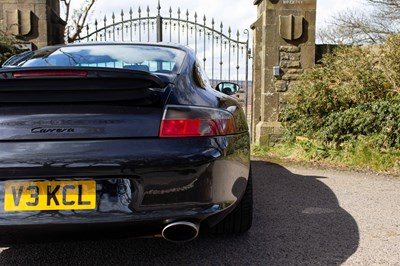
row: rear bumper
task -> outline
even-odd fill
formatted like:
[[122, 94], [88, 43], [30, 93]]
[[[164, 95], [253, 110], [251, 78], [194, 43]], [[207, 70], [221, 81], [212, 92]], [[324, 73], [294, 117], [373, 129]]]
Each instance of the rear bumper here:
[[[129, 139], [92, 141], [14, 142], [0, 142], [0, 232], [18, 228], [83, 228], [88, 225], [122, 224], [140, 228], [144, 234], [155, 233], [166, 224], [176, 220], [207, 221], [211, 226], [222, 219], [242, 196], [246, 188], [250, 165], [249, 156], [248, 133], [236, 136], [205, 138], [168, 139]], [[4, 208], [5, 183], [9, 181], [78, 180], [83, 179], [96, 179], [97, 201], [95, 210], [79, 211], [70, 210], [64, 211], [40, 211], [6, 212]]]

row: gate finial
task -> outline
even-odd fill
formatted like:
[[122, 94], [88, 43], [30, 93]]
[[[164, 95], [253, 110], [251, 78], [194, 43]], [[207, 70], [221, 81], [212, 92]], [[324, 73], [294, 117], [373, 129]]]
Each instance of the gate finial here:
[[158, 0], [157, 11], [158, 9], [158, 15], [160, 16], [161, 5], [160, 4], [160, 0]]

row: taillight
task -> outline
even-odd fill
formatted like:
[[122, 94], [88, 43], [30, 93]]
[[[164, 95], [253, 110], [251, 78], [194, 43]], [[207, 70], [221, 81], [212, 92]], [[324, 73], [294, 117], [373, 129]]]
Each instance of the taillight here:
[[13, 72], [13, 76], [17, 78], [30, 77], [84, 77], [88, 75], [87, 71], [77, 70], [28, 70], [24, 71], [19, 71]]
[[180, 106], [167, 106], [165, 110], [160, 129], [160, 137], [183, 137], [206, 136], [216, 136], [227, 135], [236, 133], [234, 119], [231, 113], [227, 111], [218, 109], [198, 107]]

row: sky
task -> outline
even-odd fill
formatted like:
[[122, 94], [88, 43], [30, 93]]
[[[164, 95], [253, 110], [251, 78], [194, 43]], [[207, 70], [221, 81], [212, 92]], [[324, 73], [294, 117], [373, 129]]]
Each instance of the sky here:
[[317, 0], [317, 28], [324, 25], [327, 22], [332, 18], [332, 16], [342, 11], [349, 9], [363, 9], [365, 4], [364, 4], [363, 0]]
[[[187, 0], [160, 0], [161, 10], [162, 15], [167, 16], [169, 8], [171, 7], [175, 15], [179, 6], [183, 16], [189, 9], [189, 17], [193, 20], [194, 10], [201, 19], [205, 14], [208, 19], [214, 18], [218, 26], [222, 21], [224, 25], [229, 26], [236, 30], [249, 29], [250, 25], [256, 20], [256, 15], [257, 7], [253, 4], [253, 0], [203, 0], [199, 1]], [[97, 0], [94, 13], [91, 17], [102, 17], [113, 12], [120, 14], [122, 8], [126, 14], [132, 6], [133, 12], [137, 11], [139, 5], [142, 10], [142, 16], [144, 15], [148, 5], [151, 11], [156, 10], [158, 0]], [[351, 8], [362, 8], [362, 4], [363, 0], [317, 0], [317, 27], [321, 26], [335, 14], [343, 10]], [[73, 0], [76, 6], [84, 0]]]

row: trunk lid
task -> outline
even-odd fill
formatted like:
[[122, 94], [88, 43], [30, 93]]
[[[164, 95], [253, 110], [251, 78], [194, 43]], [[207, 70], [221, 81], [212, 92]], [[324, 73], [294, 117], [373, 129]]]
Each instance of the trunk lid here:
[[64, 68], [40, 69], [16, 69], [0, 70], [0, 141], [21, 140], [92, 139], [123, 138], [156, 137], [158, 135], [164, 107], [170, 91], [168, 82], [163, 82], [156, 76], [148, 72], [125, 70], [90, 68], [69, 69]]

